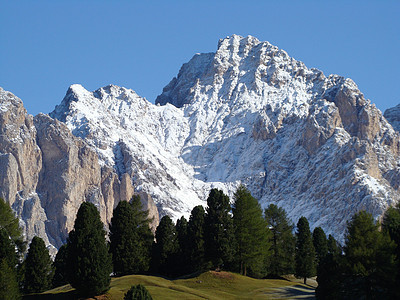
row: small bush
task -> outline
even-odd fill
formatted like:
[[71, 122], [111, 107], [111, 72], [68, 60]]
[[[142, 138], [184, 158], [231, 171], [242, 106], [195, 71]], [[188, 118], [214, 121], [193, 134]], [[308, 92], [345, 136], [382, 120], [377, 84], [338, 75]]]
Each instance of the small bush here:
[[152, 300], [152, 298], [150, 294], [146, 288], [143, 285], [139, 284], [135, 286], [132, 286], [129, 291], [125, 294], [124, 299], [125, 300]]

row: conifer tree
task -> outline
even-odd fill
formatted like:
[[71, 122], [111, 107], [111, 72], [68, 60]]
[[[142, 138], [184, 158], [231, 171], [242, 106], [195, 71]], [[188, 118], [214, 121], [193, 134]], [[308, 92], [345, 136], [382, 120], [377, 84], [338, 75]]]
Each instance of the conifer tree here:
[[313, 244], [310, 230], [308, 221], [305, 217], [301, 217], [297, 223], [296, 242], [295, 270], [295, 275], [300, 278], [304, 278], [304, 284], [306, 284], [307, 277], [313, 276], [316, 274], [315, 255], [315, 250]]
[[21, 257], [25, 250], [26, 244], [23, 239], [22, 230], [19, 226], [19, 220], [14, 214], [9, 204], [5, 202], [1, 197], [0, 200], [0, 229], [4, 230], [13, 243], [17, 249], [18, 259]]
[[101, 221], [99, 213], [96, 207], [91, 203], [83, 202], [78, 211], [73, 230], [69, 234], [67, 249], [68, 249], [69, 281], [72, 286], [83, 296], [92, 296], [101, 294], [109, 289], [110, 279], [110, 275], [112, 271], [112, 262], [111, 257], [108, 251], [108, 246], [105, 237], [104, 225]]
[[56, 287], [64, 285], [68, 283], [68, 271], [67, 250], [67, 244], [63, 244], [59, 249], [57, 253], [53, 264], [54, 268], [53, 287]]
[[205, 239], [206, 259], [212, 267], [218, 268], [219, 267], [229, 267], [232, 263], [234, 259], [236, 245], [235, 244], [235, 238], [232, 218], [230, 214], [231, 208], [229, 201], [229, 197], [224, 194], [223, 191], [216, 189], [212, 189], [207, 200], [207, 206], [205, 220]]
[[295, 238], [292, 232], [294, 226], [288, 218], [284, 209], [279, 207], [274, 204], [270, 204], [265, 210], [265, 218], [268, 226], [273, 234], [270, 236], [271, 246], [271, 255], [269, 259], [268, 273], [274, 277], [294, 273], [295, 242]]
[[346, 297], [355, 298], [389, 299], [395, 297], [394, 292], [396, 290], [394, 273], [395, 275], [397, 267], [395, 263], [395, 243], [389, 239], [387, 234], [379, 232], [379, 226], [375, 223], [371, 214], [364, 211], [360, 211], [354, 215], [348, 225], [344, 248], [346, 268], [345, 272], [347, 275], [345, 282]]
[[192, 209], [188, 224], [188, 238], [189, 260], [190, 272], [198, 271], [202, 271], [205, 267], [205, 259], [204, 236], [205, 210], [203, 206], [199, 205]]
[[124, 275], [142, 273], [148, 270], [149, 266], [153, 236], [149, 227], [149, 221], [147, 218], [147, 212], [143, 212], [139, 197], [132, 197], [132, 205], [125, 201], [121, 201], [114, 210], [110, 226], [110, 251], [112, 255], [114, 273], [119, 276]]
[[0, 259], [0, 299], [5, 300], [16, 300], [21, 298], [20, 295], [19, 288], [16, 275], [16, 271], [14, 267], [10, 267], [10, 265], [8, 264], [6, 259]]
[[263, 217], [261, 208], [258, 202], [243, 185], [239, 186], [234, 195], [233, 214], [233, 219], [237, 248], [236, 254], [240, 267], [240, 273], [246, 276], [248, 267], [250, 269], [253, 275], [257, 276], [261, 275], [261, 268], [266, 260], [270, 246], [269, 241], [270, 232]]
[[315, 249], [316, 257], [316, 264], [318, 265], [323, 258], [328, 254], [328, 246], [327, 239], [325, 233], [321, 227], [316, 227], [313, 232], [313, 244]]
[[49, 252], [45, 245], [44, 241], [40, 238], [36, 236], [31, 241], [26, 259], [25, 272], [25, 276], [24, 289], [26, 293], [39, 293], [51, 288], [52, 284], [53, 273], [52, 262], [50, 257]]
[[177, 238], [177, 235], [174, 224], [169, 216], [164, 216], [160, 221], [155, 233], [156, 243], [154, 244], [153, 257], [153, 267], [155, 271], [161, 274], [169, 276], [175, 276], [177, 273], [177, 269], [176, 262], [179, 246]]
[[329, 254], [336, 255], [340, 255], [342, 252], [341, 246], [340, 245], [335, 239], [332, 235], [329, 234], [327, 243], [328, 253]]
[[179, 258], [177, 261], [177, 265], [178, 273], [180, 274], [184, 274], [188, 272], [189, 272], [190, 268], [189, 254], [188, 233], [188, 223], [186, 219], [182, 216], [181, 218], [177, 220], [176, 227], [177, 238], [178, 244], [178, 254]]
[[383, 217], [382, 228], [384, 232], [388, 233], [390, 237], [397, 245], [397, 257], [399, 261], [400, 259], [400, 209], [399, 205], [396, 207], [392, 207], [388, 208]]
[[129, 291], [125, 294], [124, 299], [125, 300], [152, 300], [152, 298], [150, 294], [146, 288], [143, 285], [139, 284], [138, 285], [132, 286]]

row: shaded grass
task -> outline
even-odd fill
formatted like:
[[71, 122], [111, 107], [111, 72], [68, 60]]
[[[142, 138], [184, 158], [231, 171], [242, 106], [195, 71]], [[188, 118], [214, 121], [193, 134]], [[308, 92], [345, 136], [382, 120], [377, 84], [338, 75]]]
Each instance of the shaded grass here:
[[[160, 277], [140, 275], [132, 275], [115, 278], [112, 279], [109, 291], [104, 296], [95, 297], [98, 299], [111, 299], [116, 300], [123, 299], [124, 295], [132, 285], [141, 284], [145, 286], [152, 296], [154, 300], [161, 299], [213, 299], [217, 300], [234, 299], [294, 299], [299, 298], [306, 299], [310, 299], [314, 298], [314, 288], [312, 287], [282, 279], [255, 279], [228, 272], [219, 272], [209, 271], [192, 278], [172, 280]], [[23, 299], [77, 299], [78, 297], [70, 286], [66, 285], [46, 292], [38, 295], [26, 296]]]

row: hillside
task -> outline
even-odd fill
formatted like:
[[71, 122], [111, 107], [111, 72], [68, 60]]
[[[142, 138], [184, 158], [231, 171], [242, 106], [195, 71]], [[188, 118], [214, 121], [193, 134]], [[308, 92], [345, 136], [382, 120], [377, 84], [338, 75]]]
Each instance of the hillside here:
[[[124, 294], [132, 285], [141, 284], [147, 288], [154, 300], [160, 299], [211, 299], [215, 300], [224, 299], [286, 299], [314, 299], [314, 287], [310, 286], [306, 286], [302, 284], [285, 280], [263, 279], [254, 279], [233, 273], [208, 271], [197, 277], [187, 279], [169, 280], [159, 277], [139, 275], [131, 275], [112, 279], [110, 291], [103, 297], [99, 296], [98, 299], [105, 299], [116, 300], [123, 299]], [[64, 286], [44, 293], [40, 295], [30, 296], [23, 297], [25, 299], [68, 299], [73, 298], [73, 292], [69, 286]]]

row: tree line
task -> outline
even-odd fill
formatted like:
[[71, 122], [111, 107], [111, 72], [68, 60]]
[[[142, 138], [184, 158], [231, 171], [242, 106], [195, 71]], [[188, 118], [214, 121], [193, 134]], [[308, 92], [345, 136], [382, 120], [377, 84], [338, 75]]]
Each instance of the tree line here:
[[[371, 215], [363, 211], [354, 215], [348, 225], [343, 248], [331, 235], [326, 236], [322, 228], [317, 227], [311, 232], [307, 219], [301, 216], [295, 229], [284, 210], [272, 203], [263, 211], [258, 202], [243, 185], [236, 190], [231, 206], [229, 197], [220, 190], [212, 189], [207, 199], [207, 207], [196, 206], [192, 210], [188, 221], [183, 216], [174, 223], [170, 217], [163, 216], [154, 234], [150, 231], [147, 211], [143, 211], [139, 196], [134, 196], [130, 202], [121, 201], [114, 210], [109, 229], [108, 240], [98, 210], [92, 203], [84, 202], [79, 208], [73, 229], [69, 234], [66, 244], [60, 248], [53, 263], [43, 241], [36, 236], [32, 241], [25, 259], [23, 255], [25, 249], [18, 223], [10, 208], [4, 201], [0, 201], [0, 299], [17, 299], [19, 294], [41, 292], [53, 287], [70, 283], [81, 296], [92, 296], [102, 294], [109, 289], [110, 275], [119, 276], [131, 274], [149, 274], [175, 278], [183, 275], [199, 273], [208, 270], [226, 270], [257, 278], [278, 278], [283, 275], [294, 274], [306, 283], [307, 278], [317, 275], [318, 287], [315, 294], [321, 299], [373, 299], [377, 298], [394, 299], [399, 296], [399, 288], [400, 222], [400, 207], [391, 208], [385, 213], [382, 224], [375, 223]], [[137, 293], [146, 293], [144, 287], [135, 287]], [[132, 295], [134, 288], [127, 294]]]

